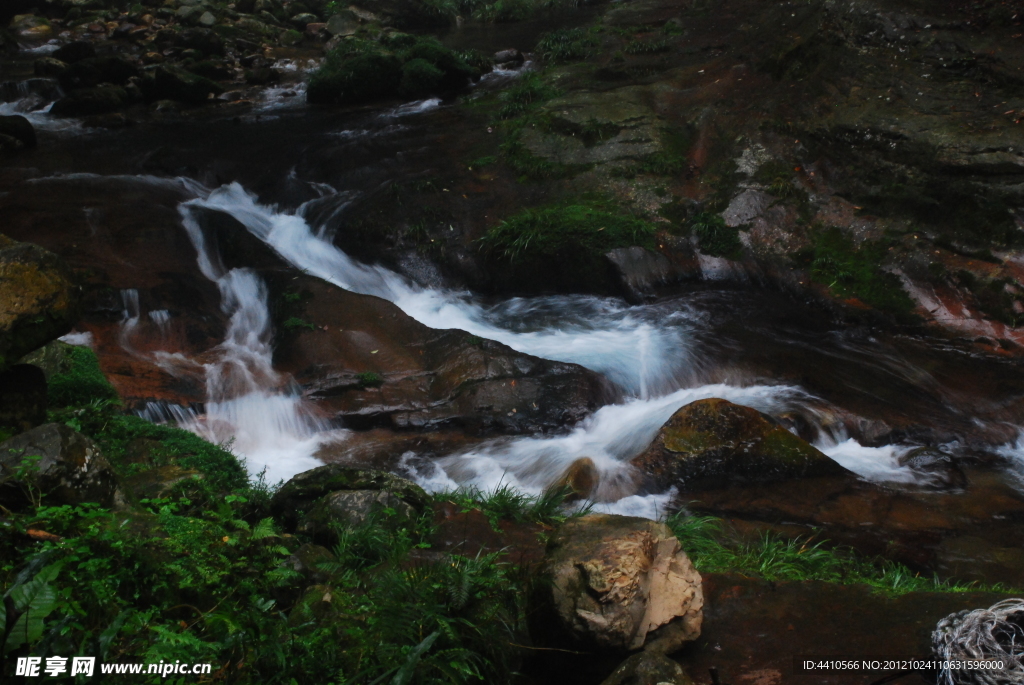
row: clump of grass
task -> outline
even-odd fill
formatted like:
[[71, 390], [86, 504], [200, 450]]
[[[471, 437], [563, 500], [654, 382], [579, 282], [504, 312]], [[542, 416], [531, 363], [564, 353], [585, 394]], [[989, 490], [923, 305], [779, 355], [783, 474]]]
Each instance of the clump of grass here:
[[282, 323], [284, 330], [291, 332], [305, 329], [308, 330], [315, 330], [316, 328], [315, 324], [306, 321], [298, 317], [289, 317]]
[[540, 75], [535, 72], [526, 72], [501, 94], [500, 98], [503, 104], [498, 113], [498, 118], [503, 120], [512, 119], [526, 113], [545, 101], [557, 95], [558, 91], [550, 85], [544, 82]]
[[508, 484], [503, 484], [493, 490], [485, 491], [474, 488], [465, 488], [434, 494], [435, 501], [454, 503], [465, 511], [479, 509], [489, 520], [493, 528], [498, 529], [499, 522], [503, 520], [525, 523], [537, 523], [545, 525], [555, 525], [564, 521], [568, 518], [586, 513], [586, 509], [577, 508], [570, 510], [566, 505], [566, 500], [572, 491], [569, 487], [552, 489], [539, 496], [526, 494]]
[[825, 547], [827, 541], [815, 541], [806, 538], [786, 539], [766, 533], [755, 542], [739, 543], [727, 540], [723, 534], [721, 520], [711, 517], [689, 516], [679, 512], [666, 521], [699, 571], [709, 573], [739, 573], [774, 581], [800, 581], [813, 580], [844, 584], [866, 584], [877, 592], [893, 595], [924, 591], [960, 592], [985, 590], [1002, 591], [1002, 586], [983, 588], [976, 585], [951, 582], [914, 573], [906, 567], [890, 560], [866, 558], [849, 549]]
[[546, 62], [561, 63], [582, 60], [589, 56], [598, 43], [592, 32], [582, 28], [556, 30], [543, 35], [538, 41], [536, 50]]
[[742, 254], [742, 244], [739, 238], [737, 227], [729, 227], [720, 215], [709, 212], [701, 212], [692, 217], [687, 224], [688, 228], [698, 238], [701, 251], [708, 255], [730, 259], [738, 259]]
[[799, 259], [810, 266], [811, 276], [814, 280], [825, 285], [840, 298], [856, 298], [876, 309], [902, 316], [908, 316], [914, 307], [913, 302], [895, 275], [883, 271], [880, 266], [887, 256], [887, 245], [882, 242], [865, 242], [858, 246], [837, 227], [829, 227], [815, 232], [812, 237], [812, 248], [797, 255]]
[[651, 246], [656, 229], [654, 225], [642, 219], [612, 211], [607, 203], [595, 202], [588, 204], [566, 204], [537, 209], [527, 209], [492, 228], [480, 239], [481, 246], [492, 254], [513, 263], [546, 258], [564, 259], [568, 262], [589, 256], [599, 257], [611, 249], [636, 245]]
[[641, 40], [637, 39], [629, 42], [624, 49], [627, 54], [638, 55], [654, 54], [669, 50], [669, 43], [665, 40]]

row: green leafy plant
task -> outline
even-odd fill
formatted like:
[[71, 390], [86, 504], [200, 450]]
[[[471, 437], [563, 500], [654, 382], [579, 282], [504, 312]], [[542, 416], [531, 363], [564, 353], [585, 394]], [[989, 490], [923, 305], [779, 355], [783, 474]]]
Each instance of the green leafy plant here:
[[316, 330], [316, 325], [310, 322], [308, 322], [298, 317], [290, 317], [284, 321], [282, 325], [286, 331], [296, 331], [304, 329], [309, 330]]
[[545, 61], [557, 63], [581, 60], [586, 58], [597, 44], [596, 36], [590, 31], [582, 28], [573, 28], [571, 29], [559, 29], [543, 35], [538, 41], [536, 50]]
[[384, 384], [384, 378], [380, 374], [373, 372], [364, 372], [357, 375], [357, 379], [362, 387], [378, 387]]

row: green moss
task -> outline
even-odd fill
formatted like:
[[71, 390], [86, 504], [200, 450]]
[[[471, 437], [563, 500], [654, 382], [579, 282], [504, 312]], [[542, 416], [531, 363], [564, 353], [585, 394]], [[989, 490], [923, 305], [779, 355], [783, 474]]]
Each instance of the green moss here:
[[913, 309], [913, 302], [896, 276], [882, 270], [881, 266], [888, 254], [888, 246], [882, 242], [866, 242], [857, 247], [839, 228], [829, 227], [815, 232], [812, 236], [812, 248], [797, 255], [797, 261], [809, 266], [812, 279], [827, 286], [837, 296], [845, 298], [856, 298], [876, 309], [903, 317], [908, 317]]
[[58, 372], [52, 375], [48, 382], [48, 402], [51, 408], [57, 408], [90, 403], [96, 400], [119, 401], [118, 393], [107, 380], [100, 368], [96, 356], [91, 349], [84, 347], [71, 347], [66, 349]]
[[737, 227], [729, 227], [720, 215], [708, 212], [702, 212], [697, 214], [688, 221], [687, 227], [698, 238], [701, 251], [708, 255], [730, 259], [739, 259], [742, 255], [742, 244], [739, 238]]
[[380, 374], [373, 372], [364, 372], [357, 375], [357, 377], [362, 387], [379, 387], [384, 383], [384, 379]]
[[393, 55], [380, 52], [368, 52], [350, 57], [339, 51], [329, 53], [324, 65], [310, 77], [307, 92], [308, 102], [316, 104], [355, 104], [393, 95], [397, 90], [402, 79], [401, 61]]
[[404, 96], [416, 97], [434, 92], [440, 87], [445, 73], [426, 60], [417, 57], [405, 63], [402, 67], [402, 76], [398, 91]]
[[638, 55], [654, 54], [670, 50], [669, 42], [665, 40], [631, 40], [624, 49], [627, 54]]
[[493, 255], [513, 263], [538, 259], [563, 259], [567, 262], [598, 258], [611, 249], [636, 245], [653, 246], [654, 225], [641, 219], [613, 211], [608, 202], [594, 202], [590, 204], [568, 204], [536, 209], [525, 210], [489, 230], [480, 241], [481, 246]]
[[420, 96], [454, 90], [465, 86], [469, 79], [479, 77], [485, 66], [477, 60], [476, 65], [467, 63], [461, 55], [446, 48], [434, 38], [413, 38], [405, 34], [384, 34], [379, 42], [362, 39], [346, 40], [328, 54], [322, 67], [311, 75], [307, 91], [307, 101], [316, 104], [356, 104], [395, 95]]

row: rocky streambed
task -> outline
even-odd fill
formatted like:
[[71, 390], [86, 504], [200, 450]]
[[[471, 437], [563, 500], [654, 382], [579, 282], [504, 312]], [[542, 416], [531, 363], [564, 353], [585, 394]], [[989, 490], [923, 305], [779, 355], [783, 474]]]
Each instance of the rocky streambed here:
[[[70, 341], [91, 346], [127, 410], [234, 446], [252, 471], [280, 481], [325, 462], [389, 470], [430, 489], [513, 487], [537, 496], [564, 482], [599, 511], [658, 518], [680, 509], [725, 518], [737, 539], [815, 536], [900, 562], [923, 575], [1024, 586], [1020, 426], [1024, 425], [1022, 206], [1022, 16], [1012, 3], [709, 3], [651, 0], [557, 9], [503, 23], [483, 8], [440, 14], [420, 3], [314, 7], [258, 1], [254, 6], [169, 2], [159, 7], [40, 3], [11, 20], [0, 95], [4, 101], [0, 145], [0, 212], [5, 236], [58, 254], [82, 292]], [[395, 83], [372, 92], [339, 76], [376, 64]], [[750, 682], [774, 683], [780, 665], [761, 655]], [[19, 301], [28, 286], [5, 275], [4, 298]], [[818, 590], [798, 587], [772, 595], [783, 604]], [[737, 580], [735, 598], [765, 595]], [[715, 589], [720, 617], [734, 596]], [[310, 77], [327, 96], [304, 94]]]

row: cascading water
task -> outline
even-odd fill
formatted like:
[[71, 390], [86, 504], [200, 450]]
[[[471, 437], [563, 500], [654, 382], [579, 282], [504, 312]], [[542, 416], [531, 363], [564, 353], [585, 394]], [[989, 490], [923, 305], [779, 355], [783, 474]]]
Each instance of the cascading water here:
[[340, 437], [304, 403], [297, 387], [274, 370], [272, 364], [272, 331], [267, 302], [267, 290], [262, 280], [250, 269], [219, 270], [217, 257], [210, 253], [201, 229], [191, 214], [189, 202], [180, 207], [183, 223], [197, 251], [200, 271], [220, 287], [222, 308], [230, 317], [226, 338], [215, 350], [215, 361], [204, 365], [207, 393], [204, 417], [184, 414], [183, 426], [217, 443], [232, 441], [233, 449], [246, 459], [250, 472], [255, 474], [265, 469], [268, 482], [274, 482], [321, 464], [311, 455], [323, 442]]
[[[203, 245], [202, 234], [189, 212], [195, 207], [229, 214], [296, 267], [345, 289], [390, 300], [413, 318], [433, 328], [458, 328], [539, 357], [578, 364], [601, 373], [621, 388], [628, 401], [601, 409], [566, 436], [494, 440], [427, 466], [406, 458], [408, 471], [430, 490], [458, 485], [489, 489], [505, 484], [536, 494], [556, 480], [573, 460], [587, 455], [601, 471], [601, 485], [596, 497], [605, 509], [654, 516], [663, 510], [671, 495], [631, 496], [628, 459], [643, 449], [677, 408], [701, 398], [720, 397], [773, 414], [797, 410], [816, 424], [814, 407], [823, 403], [795, 386], [699, 385], [700, 368], [690, 349], [689, 334], [698, 325], [696, 317], [683, 309], [667, 313], [655, 307], [630, 307], [618, 300], [585, 296], [519, 297], [488, 307], [470, 294], [419, 287], [386, 268], [358, 263], [310, 227], [301, 214], [289, 214], [261, 205], [237, 183], [182, 204], [182, 216], [197, 248], [204, 273], [221, 284], [226, 306], [237, 312], [247, 303], [263, 302], [263, 297], [241, 296], [238, 281], [257, 277], [244, 269], [217, 276]], [[225, 361], [211, 375], [211, 399], [231, 384], [224, 374], [235, 368], [232, 357], [258, 349], [263, 378], [242, 374], [243, 386], [231, 392], [234, 404], [229, 412], [225, 403], [214, 401], [208, 407], [207, 424], [222, 421], [237, 438], [236, 447], [252, 459], [237, 428], [251, 419], [243, 411], [262, 417], [273, 403], [289, 400], [296, 412], [301, 405], [297, 395], [276, 395], [265, 390], [274, 376], [269, 364], [269, 340], [234, 342], [237, 331], [224, 343]], [[839, 432], [821, 431], [820, 449], [859, 474], [884, 480], [913, 480], [913, 473], [895, 463], [901, 448], [866, 448]], [[272, 444], [295, 446], [296, 441], [307, 446], [316, 440], [316, 425], [287, 423], [287, 436], [275, 435]], [[307, 457], [285, 467], [288, 455], [273, 454], [273, 473], [298, 472], [311, 458]], [[266, 336], [267, 323], [245, 325], [244, 330]]]

